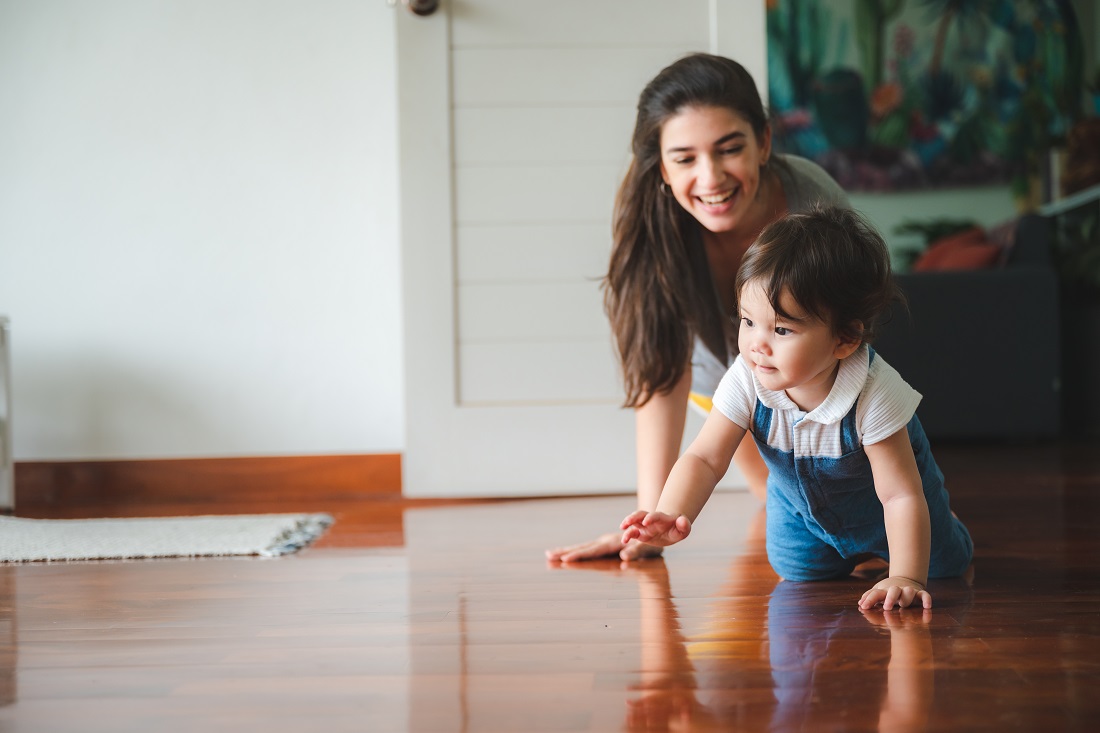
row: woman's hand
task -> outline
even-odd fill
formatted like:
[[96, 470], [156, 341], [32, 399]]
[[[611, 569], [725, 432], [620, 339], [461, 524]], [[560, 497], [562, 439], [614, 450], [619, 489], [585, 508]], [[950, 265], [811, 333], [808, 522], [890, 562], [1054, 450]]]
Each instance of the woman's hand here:
[[624, 561], [632, 561], [640, 559], [660, 556], [662, 548], [635, 541], [623, 542], [621, 532], [603, 534], [594, 540], [573, 545], [546, 550], [546, 556], [549, 561], [565, 562], [583, 561], [617, 556]]
[[900, 576], [891, 576], [879, 582], [862, 596], [858, 605], [860, 609], [870, 609], [881, 603], [884, 610], [891, 610], [895, 605], [899, 608], [905, 608], [920, 600], [924, 609], [931, 609], [933, 600], [924, 585], [915, 580]]
[[621, 540], [624, 544], [634, 539], [654, 545], [665, 546], [677, 543], [687, 537], [691, 530], [691, 522], [685, 515], [674, 516], [659, 512], [648, 512], [644, 510], [638, 510], [623, 520], [621, 527], [624, 531]]

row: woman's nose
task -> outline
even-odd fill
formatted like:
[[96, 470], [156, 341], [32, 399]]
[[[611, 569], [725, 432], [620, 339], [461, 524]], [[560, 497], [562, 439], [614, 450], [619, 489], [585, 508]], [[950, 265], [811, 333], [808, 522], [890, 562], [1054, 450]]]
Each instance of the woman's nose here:
[[725, 177], [725, 173], [717, 158], [710, 156], [704, 156], [702, 159], [702, 170], [700, 176], [704, 185], [708, 187], [712, 187], [723, 182]]

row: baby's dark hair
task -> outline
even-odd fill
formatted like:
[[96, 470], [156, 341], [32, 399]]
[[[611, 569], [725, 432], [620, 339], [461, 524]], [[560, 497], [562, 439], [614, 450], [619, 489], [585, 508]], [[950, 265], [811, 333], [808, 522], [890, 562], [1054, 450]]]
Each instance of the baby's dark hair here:
[[817, 206], [804, 213], [784, 216], [765, 228], [744, 256], [736, 277], [736, 291], [739, 300], [745, 285], [755, 281], [762, 286], [776, 314], [788, 320], [795, 320], [780, 307], [780, 299], [785, 290], [809, 316], [827, 325], [844, 340], [870, 343], [875, 336], [878, 323], [894, 301], [905, 304], [904, 295], [893, 279], [887, 246], [874, 227], [855, 211], [839, 206]]

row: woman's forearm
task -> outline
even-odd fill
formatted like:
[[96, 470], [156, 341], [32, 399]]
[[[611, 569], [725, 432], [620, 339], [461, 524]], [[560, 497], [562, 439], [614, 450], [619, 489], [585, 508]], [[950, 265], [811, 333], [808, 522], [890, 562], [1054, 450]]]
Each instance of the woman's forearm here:
[[687, 404], [691, 381], [690, 369], [670, 392], [655, 395], [635, 412], [637, 488], [638, 508], [652, 511], [656, 507], [665, 483], [679, 454], [685, 428]]

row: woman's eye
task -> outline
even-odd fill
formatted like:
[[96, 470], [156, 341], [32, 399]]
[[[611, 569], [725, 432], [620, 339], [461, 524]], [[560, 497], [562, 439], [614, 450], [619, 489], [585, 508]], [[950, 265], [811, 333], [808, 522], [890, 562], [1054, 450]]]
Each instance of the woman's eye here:
[[736, 146], [734, 147], [727, 148], [720, 151], [724, 154], [729, 155], [734, 155], [739, 153], [743, 150], [743, 146]]
[[688, 165], [692, 163], [694, 159], [689, 157], [690, 158], [684, 158], [674, 159], [674, 163], [678, 165]]

